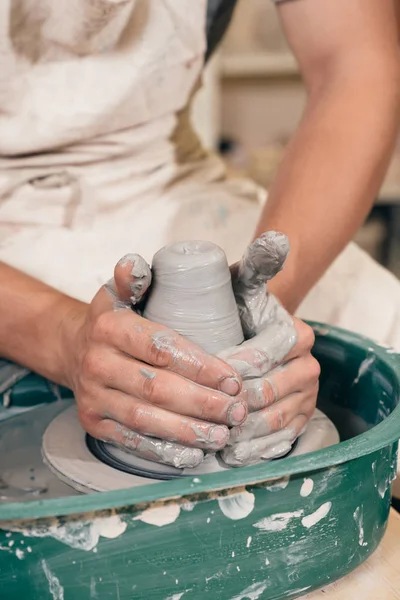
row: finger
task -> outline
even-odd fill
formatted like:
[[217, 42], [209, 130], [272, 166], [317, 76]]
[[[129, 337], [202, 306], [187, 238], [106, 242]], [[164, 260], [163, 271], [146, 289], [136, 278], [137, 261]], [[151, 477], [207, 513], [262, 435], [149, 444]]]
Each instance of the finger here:
[[279, 400], [278, 393], [272, 377], [266, 377], [264, 378], [259, 378], [248, 380], [244, 380], [241, 396], [246, 399], [249, 414], [253, 412], [259, 411]]
[[218, 356], [224, 360], [234, 368], [236, 372], [244, 378], [258, 378], [264, 376], [272, 369], [281, 364], [295, 346], [297, 341], [297, 332], [293, 326], [281, 323], [269, 323], [257, 336], [246, 341], [241, 345], [221, 352]]
[[[110, 389], [105, 389], [97, 395], [97, 413], [114, 421], [119, 425], [143, 435], [154, 437], [188, 446], [214, 451], [218, 450], [225, 446], [229, 438], [229, 431], [227, 427], [176, 414], [169, 411], [149, 404], [141, 400]], [[86, 430], [87, 423], [83, 423]]]
[[287, 320], [288, 313], [280, 306], [280, 315], [274, 315], [277, 311], [276, 307], [280, 305], [274, 297], [267, 294], [266, 282], [276, 275], [283, 268], [289, 249], [288, 237], [281, 233], [271, 231], [263, 234], [248, 247], [241, 261], [231, 267], [232, 284], [238, 308], [244, 334], [246, 339], [251, 338], [264, 328], [265, 323], [272, 320]]
[[[202, 349], [170, 329], [149, 321], [130, 311], [121, 311], [117, 313], [109, 311], [100, 315], [95, 321], [92, 334], [94, 342], [112, 345], [117, 350], [144, 363], [171, 371], [201, 385], [218, 390], [231, 396], [235, 396], [241, 391], [241, 379], [233, 368], [218, 358], [208, 354]], [[89, 355], [89, 364], [91, 360]]]
[[266, 409], [249, 414], [247, 418], [242, 425], [232, 428], [230, 434], [229, 445], [256, 439], [279, 431], [287, 427], [290, 422], [298, 415], [305, 415], [307, 419], [311, 417], [315, 409], [318, 387], [316, 384], [312, 388], [302, 392], [289, 395]]
[[291, 430], [284, 430], [274, 434], [248, 442], [240, 442], [232, 446], [228, 446], [221, 451], [221, 457], [225, 463], [231, 466], [241, 466], [255, 464], [265, 457], [268, 458], [272, 456], [276, 457], [284, 455], [290, 450], [295, 438], [295, 433]]
[[180, 444], [142, 435], [121, 425], [109, 419], [101, 420], [96, 432], [95, 436], [141, 458], [173, 466], [177, 468], [193, 468], [198, 466], [203, 461], [204, 455], [203, 451], [199, 449], [186, 447]]
[[271, 279], [282, 269], [289, 252], [289, 242], [287, 236], [282, 233], [274, 231], [269, 231], [264, 233], [253, 242], [247, 249], [236, 269], [233, 270], [234, 276], [234, 288], [245, 289], [251, 290], [264, 285], [267, 281]]
[[[182, 377], [168, 371], [149, 366], [124, 356], [111, 355], [108, 359], [107, 370], [107, 386], [143, 400], [150, 404], [179, 414], [230, 426], [238, 425], [244, 421], [247, 415], [247, 404], [244, 398], [229, 396], [218, 391], [195, 384]], [[100, 375], [102, 367], [100, 366]]]
[[318, 362], [311, 354], [307, 354], [282, 365], [269, 372], [268, 375], [261, 379], [245, 380], [243, 383], [243, 388], [241, 396], [246, 399], [249, 413], [263, 409], [292, 394], [314, 386], [318, 381], [320, 373], [320, 367]]
[[308, 420], [305, 415], [297, 415], [287, 428], [267, 436], [250, 441], [240, 442], [232, 446], [228, 446], [221, 451], [221, 457], [228, 466], [236, 467], [254, 464], [262, 460], [268, 460], [281, 457], [287, 454], [290, 450], [295, 440], [304, 428]]

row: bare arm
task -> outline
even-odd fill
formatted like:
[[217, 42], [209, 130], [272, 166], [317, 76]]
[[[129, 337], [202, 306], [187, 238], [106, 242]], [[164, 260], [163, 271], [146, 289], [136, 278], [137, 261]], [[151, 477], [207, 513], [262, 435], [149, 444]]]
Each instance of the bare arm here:
[[289, 145], [255, 235], [270, 228], [285, 232], [291, 241], [291, 253], [284, 271], [271, 283], [270, 288], [290, 311], [294, 311], [311, 288], [352, 237], [367, 215], [382, 182], [392, 151], [398, 127], [398, 108], [400, 85], [400, 73], [395, 6], [393, 0], [296, 0], [280, 4], [279, 10], [285, 32], [298, 61], [308, 94], [307, 106], [300, 124]]
[[[74, 334], [75, 317], [86, 305], [65, 295], [41, 282], [3, 263], [0, 263], [0, 355], [29, 368], [34, 371], [60, 384], [68, 385], [65, 366], [66, 358], [63, 353], [68, 342], [67, 336], [71, 336], [71, 341]], [[68, 320], [68, 327], [64, 326]]]

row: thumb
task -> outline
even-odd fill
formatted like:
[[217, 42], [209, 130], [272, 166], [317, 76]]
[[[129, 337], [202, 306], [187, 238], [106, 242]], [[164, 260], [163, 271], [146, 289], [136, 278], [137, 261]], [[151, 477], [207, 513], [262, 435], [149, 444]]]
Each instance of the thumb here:
[[243, 331], [246, 339], [253, 337], [263, 328], [270, 317], [271, 307], [266, 287], [266, 282], [271, 279], [282, 269], [289, 251], [289, 243], [286, 234], [273, 231], [264, 233], [247, 248], [241, 260], [231, 267], [232, 284], [241, 320]]
[[233, 270], [233, 283], [234, 287], [249, 289], [257, 288], [264, 284], [275, 276], [283, 267], [289, 252], [289, 242], [287, 236], [282, 233], [274, 231], [269, 231], [264, 233], [253, 242], [246, 250], [242, 258]]
[[133, 306], [137, 304], [142, 300], [151, 284], [152, 276], [150, 267], [141, 255], [135, 254], [127, 254], [118, 262], [114, 270], [114, 283], [116, 292], [119, 300], [125, 302], [132, 304]]
[[114, 270], [114, 277], [101, 287], [92, 302], [92, 310], [94, 314], [99, 314], [112, 308], [117, 309], [131, 308], [137, 304], [143, 299], [151, 284], [152, 276], [150, 267], [144, 259], [139, 254], [128, 254], [119, 260]]

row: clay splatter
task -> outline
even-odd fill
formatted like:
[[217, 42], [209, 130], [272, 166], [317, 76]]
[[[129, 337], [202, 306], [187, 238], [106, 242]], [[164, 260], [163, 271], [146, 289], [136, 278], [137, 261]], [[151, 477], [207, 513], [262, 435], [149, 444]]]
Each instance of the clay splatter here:
[[359, 383], [361, 377], [366, 374], [366, 373], [371, 366], [375, 361], [375, 356], [371, 356], [365, 359], [364, 359], [360, 365], [357, 376], [353, 381], [353, 385], [355, 385]]
[[332, 502], [327, 502], [322, 505], [313, 513], [303, 518], [301, 522], [304, 527], [309, 528], [313, 526], [327, 516], [330, 511], [332, 506]]
[[73, 548], [88, 551], [95, 549], [101, 537], [112, 539], [120, 536], [126, 530], [127, 524], [121, 520], [117, 514], [104, 517], [98, 517], [91, 520], [71, 520], [61, 525], [57, 520], [53, 520], [42, 523], [33, 522], [28, 524], [24, 523], [17, 527], [15, 523], [3, 523], [3, 527], [12, 531], [20, 533], [26, 537], [41, 538], [51, 537]]
[[233, 600], [258, 600], [266, 589], [267, 587], [267, 581], [257, 582], [251, 585], [244, 590], [236, 596], [230, 599]]
[[303, 483], [301, 487], [300, 494], [303, 497], [307, 497], [311, 494], [313, 490], [314, 484], [313, 480], [309, 478], [305, 478]]
[[292, 519], [300, 517], [304, 514], [304, 510], [297, 510], [297, 511], [282, 513], [277, 513], [266, 518], [262, 519], [252, 526], [262, 531], [283, 531], [288, 525]]
[[90, 596], [91, 598], [95, 598], [97, 596], [96, 585], [96, 581], [94, 577], [92, 575], [90, 583]]
[[211, 580], [216, 579], [221, 579], [219, 578], [223, 577], [223, 573], [221, 570], [213, 575], [205, 578], [206, 583], [207, 583]]
[[286, 489], [290, 481], [290, 476], [286, 476], [281, 478], [277, 480], [273, 484], [269, 485], [266, 486], [266, 489], [271, 492], [277, 492]]
[[141, 368], [139, 371], [145, 378], [151, 380], [155, 378], [156, 377], [156, 373], [145, 368]]
[[225, 497], [218, 498], [218, 504], [223, 514], [228, 518], [234, 520], [239, 520], [245, 518], [253, 511], [255, 502], [255, 495], [244, 490], [244, 492]]
[[53, 574], [44, 558], [41, 563], [43, 570], [49, 585], [49, 590], [54, 600], [64, 600], [64, 589], [60, 583], [59, 579]]
[[363, 511], [362, 507], [357, 507], [353, 515], [353, 517], [358, 527], [359, 531], [359, 546], [363, 547], [368, 546], [368, 543], [364, 541], [363, 515]]
[[174, 504], [160, 507], [150, 508], [146, 510], [138, 516], [133, 518], [135, 520], [139, 520], [145, 523], [156, 526], [161, 527], [173, 523], [179, 517], [180, 511], [180, 506]]

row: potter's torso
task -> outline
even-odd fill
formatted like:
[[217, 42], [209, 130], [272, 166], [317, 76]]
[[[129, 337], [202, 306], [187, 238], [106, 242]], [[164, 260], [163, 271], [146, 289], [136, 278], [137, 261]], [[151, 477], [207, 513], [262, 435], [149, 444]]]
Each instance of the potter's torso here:
[[0, 91], [0, 156], [10, 156], [40, 152], [122, 130], [137, 128], [172, 114], [184, 106], [202, 68], [205, 48], [205, 0], [63, 0], [3, 0], [0, 5], [1, 50]]
[[14, 156], [51, 150], [121, 130], [134, 129], [178, 111], [185, 105], [205, 61], [214, 50], [229, 25], [237, 0], [88, 0], [2, 0], [0, 6], [0, 156]]
[[[121, 205], [156, 197], [176, 178], [182, 161], [177, 159], [177, 148], [183, 145], [176, 133], [182, 120], [178, 117], [199, 84], [206, 50], [206, 0], [56, 0], [3, 0], [0, 7], [0, 243], [9, 242], [10, 234], [22, 233], [21, 227], [42, 226], [69, 227], [91, 224], [106, 211], [116, 212]], [[188, 154], [203, 155], [197, 137], [190, 133], [183, 138], [190, 139]]]
[[[142, 253], [148, 261], [161, 246], [184, 237], [216, 240], [225, 248], [225, 243], [216, 232], [221, 230], [239, 255], [251, 235], [258, 210], [258, 192], [246, 183], [243, 193], [226, 185], [222, 162], [203, 151], [195, 133], [191, 130], [188, 109], [189, 102], [200, 82], [207, 45], [207, 30], [214, 44], [228, 23], [233, 7], [232, 3], [195, 0], [3, 0], [0, 6], [0, 259], [76, 297], [89, 300], [111, 272], [116, 261], [129, 250]], [[239, 243], [234, 233], [230, 214], [237, 220], [243, 235], [243, 243]], [[61, 271], [56, 265], [61, 259], [64, 265]]]

